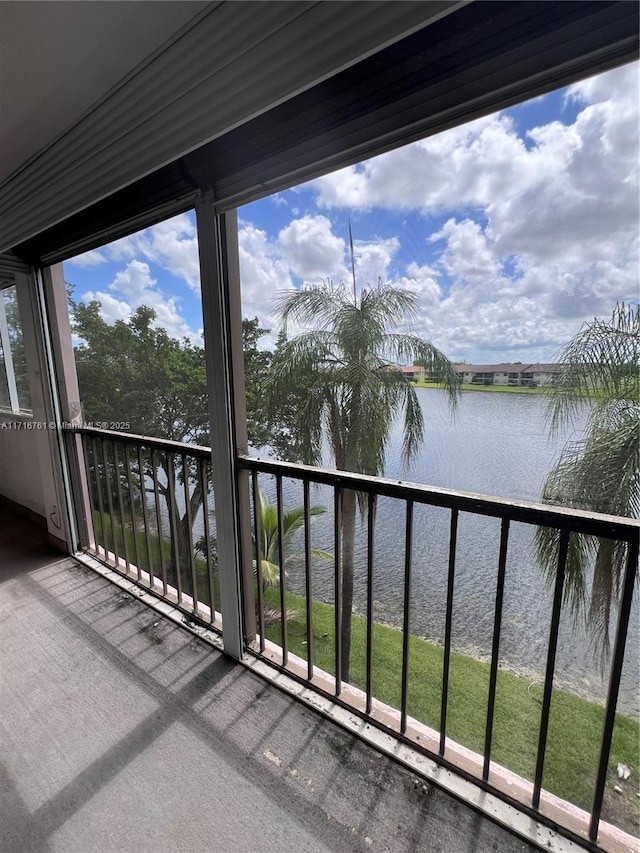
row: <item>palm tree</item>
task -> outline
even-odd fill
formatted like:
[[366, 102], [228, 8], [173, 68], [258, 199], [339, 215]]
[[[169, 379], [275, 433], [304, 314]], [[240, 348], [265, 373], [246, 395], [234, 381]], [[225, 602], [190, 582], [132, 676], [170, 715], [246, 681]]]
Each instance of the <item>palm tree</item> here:
[[[550, 391], [550, 420], [552, 433], [568, 425], [574, 415], [588, 406], [589, 412], [583, 438], [566, 444], [557, 463], [547, 475], [542, 498], [544, 502], [620, 516], [637, 517], [640, 513], [640, 305], [617, 304], [609, 321], [597, 319], [585, 324], [561, 351], [557, 360], [561, 369]], [[591, 629], [595, 648], [605, 658], [609, 650], [609, 629], [612, 605], [619, 599], [627, 552], [625, 543], [575, 534], [571, 539], [566, 567], [565, 600], [576, 617], [583, 613]], [[539, 528], [536, 543], [539, 562], [550, 580], [554, 579], [557, 561], [559, 533], [548, 528]]]
[[[258, 489], [257, 499], [260, 529], [260, 572], [263, 588], [267, 586], [278, 586], [280, 573], [279, 557], [280, 553], [280, 536], [277, 505], [269, 503], [262, 489]], [[284, 559], [285, 565], [300, 555], [297, 553], [290, 553], [293, 541], [304, 525], [304, 506], [299, 506], [283, 512], [282, 522]], [[322, 559], [333, 560], [331, 553], [319, 549], [311, 549], [311, 554]], [[309, 514], [312, 518], [325, 513], [325, 508], [314, 504], [309, 510]], [[256, 568], [256, 561], [254, 561], [254, 571]], [[254, 535], [254, 550], [255, 548], [255, 533]]]
[[[312, 325], [314, 329], [302, 333], [283, 344], [274, 358], [269, 390], [276, 408], [293, 388], [303, 387], [307, 390], [296, 414], [296, 435], [305, 464], [320, 464], [322, 455], [322, 442], [325, 435], [337, 469], [370, 475], [380, 475], [384, 471], [385, 453], [393, 420], [401, 412], [404, 417], [403, 457], [406, 464], [415, 455], [423, 440], [424, 430], [422, 411], [414, 387], [393, 364], [419, 358], [443, 384], [454, 406], [459, 392], [458, 376], [452, 364], [435, 346], [415, 335], [392, 333], [390, 329], [413, 318], [417, 314], [418, 298], [414, 293], [394, 287], [380, 280], [377, 285], [357, 295], [354, 274], [353, 289], [327, 281], [282, 294], [277, 303], [284, 330], [291, 321]], [[341, 597], [342, 679], [349, 682], [353, 583], [353, 562], [357, 496], [354, 491], [344, 490], [340, 506], [340, 519], [342, 579]]]

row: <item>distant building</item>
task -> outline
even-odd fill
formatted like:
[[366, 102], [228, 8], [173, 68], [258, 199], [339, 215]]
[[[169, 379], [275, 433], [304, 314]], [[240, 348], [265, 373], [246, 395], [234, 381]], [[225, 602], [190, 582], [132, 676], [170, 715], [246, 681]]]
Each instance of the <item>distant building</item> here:
[[561, 368], [560, 365], [551, 363], [546, 364], [542, 363], [537, 363], [526, 366], [521, 375], [522, 379], [521, 384], [530, 387], [547, 387], [551, 385]]
[[399, 367], [400, 372], [404, 375], [406, 379], [416, 382], [420, 381], [421, 382], [425, 381], [425, 368], [418, 366], [413, 365], [409, 366], [403, 366]]
[[406, 366], [406, 365], [393, 364], [389, 367], [403, 374], [404, 377], [410, 381], [417, 382], [425, 382], [425, 369], [419, 366], [413, 365]]
[[515, 363], [487, 364], [483, 365], [462, 364], [455, 367], [461, 378], [461, 382], [465, 384], [511, 386], [534, 387], [544, 387], [549, 386], [560, 368], [555, 364], [545, 364], [541, 363], [525, 364], [519, 362]]

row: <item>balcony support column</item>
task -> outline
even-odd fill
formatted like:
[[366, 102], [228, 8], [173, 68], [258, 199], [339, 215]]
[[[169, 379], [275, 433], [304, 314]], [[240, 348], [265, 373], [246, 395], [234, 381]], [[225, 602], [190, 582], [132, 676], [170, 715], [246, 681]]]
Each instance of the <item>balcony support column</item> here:
[[246, 416], [242, 346], [242, 323], [237, 236], [237, 219], [235, 211], [223, 214], [216, 213], [212, 194], [205, 194], [197, 204], [196, 209], [201, 278], [204, 336], [211, 431], [212, 467], [215, 508], [221, 609], [223, 617], [223, 640], [225, 652], [237, 660], [241, 659], [245, 645], [255, 639], [255, 610], [251, 551], [248, 474], [238, 468], [237, 455], [247, 451]]
[[74, 551], [81, 547], [94, 547], [93, 519], [91, 513], [84, 456], [80, 436], [73, 434], [69, 428], [82, 426], [82, 412], [72, 340], [68, 298], [62, 263], [42, 268], [40, 287], [35, 289], [36, 296], [40, 295], [43, 329], [43, 343], [48, 342], [52, 388], [51, 397], [51, 407], [63, 462], [60, 478], [67, 492], [70, 546]]

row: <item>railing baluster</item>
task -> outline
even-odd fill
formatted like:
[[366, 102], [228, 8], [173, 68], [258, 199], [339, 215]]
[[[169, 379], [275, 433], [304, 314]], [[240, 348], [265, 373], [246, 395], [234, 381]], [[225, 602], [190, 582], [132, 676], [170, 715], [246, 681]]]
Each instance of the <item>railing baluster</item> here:
[[284, 515], [283, 500], [282, 477], [277, 475], [276, 480], [277, 503], [278, 545], [279, 571], [280, 591], [281, 625], [282, 662], [285, 667], [288, 662], [288, 640], [286, 598], [284, 537]]
[[[181, 457], [183, 472], [185, 499], [185, 510], [187, 525], [189, 555], [189, 566], [192, 590], [191, 591], [193, 602], [193, 611], [194, 615], [199, 616], [198, 603], [198, 597], [194, 551], [192, 532], [193, 522], [191, 503], [191, 498], [189, 486], [190, 474], [188, 470], [186, 454], [182, 454]], [[194, 491], [198, 487], [197, 482], [194, 486]]]
[[102, 441], [96, 438], [93, 444], [93, 458], [96, 475], [96, 484], [98, 491], [98, 509], [100, 513], [100, 526], [102, 529], [102, 547], [104, 551], [104, 556], [105, 560], [109, 560], [109, 538], [107, 535], [107, 528], [104, 517], [104, 501], [102, 497], [102, 488], [105, 478], [100, 476], [100, 464], [98, 448], [101, 449]]
[[111, 480], [108, 465], [106, 446], [106, 441], [102, 441], [102, 451], [105, 474], [105, 479], [110, 520], [110, 524], [115, 562], [116, 568], [119, 564], [119, 555], [116, 531], [116, 523], [112, 497]]
[[151, 452], [151, 466], [154, 489], [154, 493], [159, 552], [163, 589], [163, 593], [166, 597], [168, 588], [166, 563], [164, 549], [163, 523], [162, 525], [158, 478], [158, 465], [156, 461], [155, 451], [152, 447]]
[[136, 564], [138, 582], [141, 582], [141, 574], [142, 576], [138, 537], [137, 520], [135, 510], [135, 504], [133, 484], [130, 463], [130, 450], [129, 445], [123, 444], [125, 467], [125, 474], [127, 481], [132, 529], [132, 534]]
[[[98, 555], [98, 545], [96, 533], [95, 516], [96, 511], [94, 497], [92, 482], [92, 468], [89, 462], [88, 446], [91, 440], [86, 436], [82, 434], [81, 438], [84, 460], [89, 502], [91, 517], [86, 522], [91, 525], [92, 536], [94, 543], [94, 553]], [[97, 473], [94, 466], [94, 473], [97, 486]]]
[[130, 555], [127, 540], [125, 519], [123, 501], [123, 495], [120, 474], [120, 462], [117, 447], [117, 443], [113, 441], [114, 471], [116, 482], [117, 495], [119, 506], [119, 513], [122, 535], [123, 548], [127, 573], [130, 569]]
[[483, 770], [483, 780], [487, 782], [489, 774], [492, 738], [498, 668], [498, 662], [503, 602], [509, 528], [509, 518], [502, 518], [498, 573], [494, 617], [492, 652], [488, 701]]
[[376, 500], [376, 496], [369, 492], [368, 497], [367, 538], [367, 601], [366, 656], [366, 713], [370, 715], [372, 708], [372, 679], [373, 657], [373, 580], [374, 558], [374, 531]]
[[153, 554], [146, 496], [146, 481], [145, 470], [142, 458], [142, 446], [138, 444], [137, 451], [137, 457], [143, 521], [147, 558], [147, 569], [149, 576], [149, 587], [152, 589], [154, 585]]
[[412, 555], [413, 519], [413, 501], [409, 499], [406, 503], [405, 553], [404, 590], [403, 615], [403, 642], [402, 665], [401, 708], [401, 720], [400, 729], [402, 734], [406, 733], [407, 721], [407, 710], [409, 679], [410, 608]]
[[257, 471], [252, 471], [252, 485], [254, 517], [255, 554], [256, 564], [256, 570], [258, 605], [258, 627], [260, 638], [260, 651], [264, 653], [265, 645], [264, 604], [262, 562], [262, 534], [260, 512], [260, 495]]
[[594, 842], [597, 840], [614, 725], [619, 688], [623, 665], [626, 642], [638, 567], [638, 543], [636, 538], [635, 543], [632, 539], [628, 545], [628, 553], [614, 646], [607, 700], [593, 805], [589, 830], [589, 839]]
[[167, 451], [166, 457], [167, 461], [167, 468], [169, 499], [169, 520], [171, 540], [171, 551], [174, 564], [175, 574], [175, 581], [177, 592], [178, 603], [182, 604], [181, 557], [179, 550], [178, 529], [176, 515], [178, 511], [176, 498], [175, 485], [175, 464], [173, 452]]
[[108, 540], [105, 523], [104, 503], [102, 490], [105, 478], [100, 476], [100, 468], [98, 448], [102, 440], [94, 439], [93, 444], [93, 451], [94, 467], [96, 478], [98, 501], [102, 538], [102, 544], [105, 560], [108, 559]]
[[564, 582], [569, 540], [569, 531], [565, 530], [561, 533], [556, 573], [548, 648], [540, 726], [532, 804], [535, 809], [539, 808], [550, 712], [558, 637], [561, 613]]
[[454, 590], [457, 538], [458, 520], [459, 514], [457, 509], [452, 509], [451, 514], [449, 544], [449, 553], [445, 629], [441, 701], [440, 730], [439, 755], [444, 756], [446, 743], [446, 735], [451, 647], [452, 625]]
[[209, 589], [210, 603], [210, 620], [212, 624], [215, 622], [215, 596], [213, 570], [211, 555], [209, 512], [208, 500], [209, 494], [208, 484], [209, 480], [206, 470], [206, 462], [200, 458], [198, 467], [202, 493], [203, 495], [203, 512], [204, 530], [206, 546], [205, 550], [206, 556], [208, 585]]
[[340, 523], [342, 500], [342, 490], [340, 486], [334, 486], [334, 564], [335, 568], [334, 579], [335, 651], [335, 695], [339, 697], [342, 687], [342, 633], [341, 629], [342, 619], [342, 572]]
[[312, 584], [311, 542], [310, 519], [310, 491], [308, 479], [304, 479], [303, 484], [304, 541], [305, 577], [306, 614], [307, 671], [307, 676], [309, 681], [313, 680], [314, 662], [313, 629]]

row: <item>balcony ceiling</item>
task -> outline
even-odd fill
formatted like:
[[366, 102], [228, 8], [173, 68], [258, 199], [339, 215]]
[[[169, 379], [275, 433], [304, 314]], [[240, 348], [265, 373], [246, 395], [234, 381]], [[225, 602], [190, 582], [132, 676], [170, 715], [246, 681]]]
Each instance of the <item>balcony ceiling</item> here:
[[78, 121], [103, 95], [166, 42], [209, 4], [200, 0], [182, 0], [178, 2], [128, 0], [120, 2], [41, 2], [0, 2], [0, 183], [30, 158]]
[[638, 4], [623, 2], [476, 2], [465, 0], [430, 0], [426, 2], [224, 2], [0, 2], [0, 248], [32, 264], [54, 263], [191, 207], [198, 193], [212, 190], [220, 209], [228, 209], [340, 167], [630, 61], [638, 57]]

